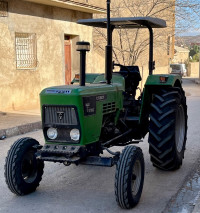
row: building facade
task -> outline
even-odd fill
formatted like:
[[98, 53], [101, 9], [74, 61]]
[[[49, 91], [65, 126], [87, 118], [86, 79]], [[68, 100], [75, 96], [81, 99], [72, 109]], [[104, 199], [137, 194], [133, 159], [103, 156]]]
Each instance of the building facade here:
[[[92, 18], [93, 13], [105, 13], [105, 6], [104, 2], [91, 0], [37, 0], [0, 0], [0, 88], [0, 111], [4, 111], [39, 108], [39, 94], [42, 89], [49, 86], [56, 85], [70, 84], [71, 80], [76, 73], [79, 73], [79, 54], [76, 50], [76, 42], [81, 40], [88, 41], [92, 44], [92, 28], [85, 26], [76, 24], [78, 19]], [[88, 72], [91, 72], [95, 65], [93, 62], [93, 56], [92, 51], [88, 54], [87, 60], [88, 64]]]
[[[76, 50], [76, 42], [82, 40], [91, 42], [91, 50], [87, 55], [87, 72], [92, 72], [101, 73], [105, 71], [105, 38], [93, 35], [93, 28], [76, 24], [78, 19], [92, 18], [94, 14], [102, 14], [101, 17], [106, 17], [106, 0], [21, 0], [0, 0], [0, 81], [0, 111], [18, 110], [27, 109], [39, 108], [39, 94], [42, 89], [49, 86], [69, 84], [76, 73], [79, 73], [79, 54]], [[175, 0], [168, 0], [171, 6], [163, 4], [163, 0], [158, 0], [158, 6], [152, 4], [156, 1], [151, 0], [141, 1], [143, 0], [127, 1], [128, 5], [123, 5], [120, 0], [112, 1], [112, 16], [147, 16], [149, 11], [153, 11], [148, 15], [155, 17], [162, 18], [167, 20], [168, 28], [161, 30], [155, 30], [155, 45], [154, 54], [156, 62], [156, 68], [155, 73], [168, 73], [168, 66], [173, 58], [174, 50], [175, 12], [174, 4]], [[135, 64], [140, 66], [140, 71], [143, 78], [140, 87], [143, 87], [148, 74], [148, 30], [140, 30], [142, 31], [130, 33], [130, 43], [135, 45], [135, 52], [142, 51]], [[124, 43], [118, 44], [114, 39], [120, 35], [114, 35], [113, 43], [116, 48], [121, 50], [121, 44], [125, 46], [129, 43], [123, 39]], [[93, 39], [95, 43], [101, 44], [101, 51], [93, 47]], [[119, 58], [124, 56], [120, 56], [121, 52], [116, 52]], [[137, 36], [137, 42], [134, 43], [135, 36]], [[127, 48], [124, 52], [129, 52]], [[123, 64], [123, 60], [118, 62]], [[171, 9], [164, 9], [165, 7]]]
[[175, 45], [173, 63], [177, 63], [182, 64], [186, 63], [186, 65], [189, 61], [189, 51], [190, 53], [189, 49], [184, 48], [176, 46]]

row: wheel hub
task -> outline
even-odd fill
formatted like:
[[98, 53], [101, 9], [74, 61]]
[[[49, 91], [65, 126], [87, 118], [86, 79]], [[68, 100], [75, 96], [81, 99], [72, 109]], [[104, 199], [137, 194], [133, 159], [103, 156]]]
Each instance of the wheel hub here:
[[32, 150], [30, 151], [28, 151], [25, 155], [22, 161], [21, 168], [22, 176], [25, 182], [28, 183], [32, 183], [35, 179], [37, 176], [37, 161], [34, 154], [35, 154]]
[[139, 161], [140, 160], [137, 160], [134, 165], [133, 167], [132, 174], [132, 194], [135, 196], [137, 193], [139, 189], [141, 181], [141, 165]]

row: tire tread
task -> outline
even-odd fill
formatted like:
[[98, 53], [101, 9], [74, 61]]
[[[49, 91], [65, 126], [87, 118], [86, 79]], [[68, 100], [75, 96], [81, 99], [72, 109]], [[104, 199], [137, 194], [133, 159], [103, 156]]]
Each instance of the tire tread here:
[[[165, 170], [174, 170], [179, 168], [182, 164], [182, 159], [184, 158], [184, 154], [187, 132], [187, 109], [185, 93], [182, 88], [175, 87], [173, 88], [169, 88], [163, 89], [159, 91], [153, 95], [153, 100], [151, 104], [150, 122], [149, 131], [149, 140], [148, 138], [149, 146], [149, 151], [151, 158], [150, 158], [154, 166], [160, 169]], [[176, 111], [179, 104], [182, 104], [185, 114], [185, 135], [183, 145], [183, 149], [181, 153], [181, 158], [175, 150], [175, 137]]]
[[[121, 154], [116, 167], [115, 182], [115, 194], [116, 200], [118, 204], [121, 208], [128, 209], [129, 209], [136, 205], [139, 201], [140, 200], [134, 201], [130, 201], [130, 198], [128, 192], [128, 182], [131, 164], [134, 157], [139, 157], [143, 159], [143, 156], [142, 151], [139, 147], [133, 146], [127, 146], [122, 152], [122, 154]], [[142, 185], [143, 187], [143, 183], [142, 181]], [[139, 198], [141, 195], [140, 193]]]
[[39, 185], [39, 183], [42, 179], [44, 165], [43, 161], [40, 161], [39, 164], [40, 173], [38, 177], [37, 182], [33, 184], [29, 190], [23, 186], [23, 184], [21, 180], [21, 178], [19, 178], [18, 169], [20, 161], [20, 157], [23, 153], [24, 149], [26, 149], [29, 145], [30, 142], [30, 146], [34, 145], [38, 145], [39, 143], [35, 140], [31, 138], [25, 137], [27, 138], [23, 138], [19, 139], [13, 144], [8, 152], [5, 162], [4, 169], [4, 175], [6, 183], [11, 192], [17, 195], [22, 195], [27, 194], [35, 190]]

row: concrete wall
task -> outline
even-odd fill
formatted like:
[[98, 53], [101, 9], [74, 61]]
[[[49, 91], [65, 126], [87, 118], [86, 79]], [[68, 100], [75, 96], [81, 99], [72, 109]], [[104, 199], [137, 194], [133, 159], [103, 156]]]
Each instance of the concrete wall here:
[[[91, 18], [91, 14], [49, 6], [41, 5], [23, 1], [9, 0], [8, 3], [8, 17], [0, 17], [0, 97], [0, 111], [25, 109], [39, 107], [39, 93], [43, 88], [54, 85], [60, 85], [64, 84], [65, 75], [64, 48], [64, 35], [70, 35], [72, 39], [72, 78], [79, 70], [79, 54], [75, 50], [75, 45], [76, 41], [81, 40], [92, 42], [92, 29], [93, 28], [75, 24], [78, 19]], [[36, 33], [37, 41], [37, 55], [38, 65], [36, 69], [30, 70], [17, 70], [16, 67], [15, 42], [15, 32], [26, 33]], [[88, 67], [88, 72], [91, 72], [95, 66], [92, 56], [92, 51], [87, 55]]]
[[78, 2], [90, 5], [93, 5], [97, 7], [106, 8], [106, 1], [102, 0], [104, 1], [100, 0], [101, 1], [97, 0], [75, 0], [75, 2]]
[[72, 10], [80, 11], [88, 13], [105, 13], [106, 2], [102, 1], [90, 0], [22, 0], [24, 1], [28, 1], [30, 2], [42, 4], [56, 7], [69, 9]]
[[190, 62], [188, 66], [188, 76], [195, 78], [199, 78], [200, 77], [199, 74], [199, 62]]
[[173, 63], [184, 63], [188, 61], [189, 57], [189, 51], [187, 52], [177, 52], [174, 56]]

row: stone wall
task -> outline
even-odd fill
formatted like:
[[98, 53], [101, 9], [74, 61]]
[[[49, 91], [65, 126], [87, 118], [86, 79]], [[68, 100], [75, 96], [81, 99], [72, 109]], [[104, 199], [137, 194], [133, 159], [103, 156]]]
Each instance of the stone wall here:
[[199, 62], [190, 62], [188, 66], [188, 76], [195, 78], [199, 78], [200, 77], [199, 74], [199, 68], [200, 70], [199, 66]]
[[183, 64], [187, 62], [189, 58], [189, 51], [187, 52], [177, 52], [174, 56], [173, 63], [179, 63]]

